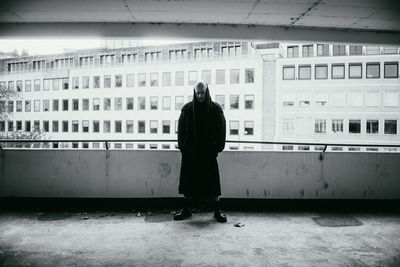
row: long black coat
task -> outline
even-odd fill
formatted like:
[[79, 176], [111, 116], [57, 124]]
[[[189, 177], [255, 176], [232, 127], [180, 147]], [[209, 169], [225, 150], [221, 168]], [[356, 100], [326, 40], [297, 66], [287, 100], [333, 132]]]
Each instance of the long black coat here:
[[205, 197], [221, 195], [220, 179], [217, 158], [218, 153], [223, 151], [225, 146], [226, 134], [226, 121], [222, 109], [219, 104], [212, 101], [207, 88], [207, 93], [209, 104], [209, 108], [204, 117], [204, 123], [206, 123], [206, 131], [200, 129], [196, 129], [195, 116], [194, 117], [196, 96], [194, 95], [193, 101], [186, 104], [182, 108], [178, 123], [178, 146], [182, 156], [179, 187], [179, 193], [188, 196], [203, 196]]

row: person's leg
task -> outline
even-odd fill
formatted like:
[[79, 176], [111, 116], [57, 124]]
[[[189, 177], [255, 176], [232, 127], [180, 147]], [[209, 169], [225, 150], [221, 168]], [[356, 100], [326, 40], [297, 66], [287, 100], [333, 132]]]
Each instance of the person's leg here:
[[219, 196], [215, 196], [213, 197], [212, 197], [214, 204], [214, 218], [219, 222], [227, 222], [227, 219], [226, 215], [221, 212], [221, 206]]
[[193, 198], [188, 196], [185, 196], [184, 201], [184, 208], [179, 212], [174, 215], [174, 220], [183, 220], [191, 217], [192, 216], [192, 212]]

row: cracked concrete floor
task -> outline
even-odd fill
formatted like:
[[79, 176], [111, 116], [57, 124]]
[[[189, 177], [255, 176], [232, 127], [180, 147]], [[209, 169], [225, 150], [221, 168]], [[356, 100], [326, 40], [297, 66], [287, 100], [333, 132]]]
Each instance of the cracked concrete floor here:
[[[226, 212], [229, 223], [223, 224], [213, 221], [211, 212], [198, 212], [190, 220], [175, 222], [167, 211], [152, 214], [120, 213], [101, 212], [85, 213], [64, 212], [54, 213], [0, 212], [0, 266], [400, 266], [400, 214], [370, 214], [366, 213], [326, 214], [297, 212]], [[357, 226], [322, 226], [316, 222], [318, 218], [323, 218], [325, 224], [334, 218], [339, 224], [358, 220]], [[234, 227], [236, 222], [242, 222], [244, 227]]]

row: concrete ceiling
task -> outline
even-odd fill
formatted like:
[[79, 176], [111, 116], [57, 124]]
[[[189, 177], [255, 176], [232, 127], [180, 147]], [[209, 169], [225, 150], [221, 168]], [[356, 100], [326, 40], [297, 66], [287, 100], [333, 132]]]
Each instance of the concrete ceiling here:
[[[315, 38], [321, 34], [323, 40], [328, 39], [329, 34], [338, 35], [330, 38], [339, 41], [340, 37], [350, 37], [354, 33], [363, 33], [358, 38], [362, 41], [374, 41], [378, 36], [383, 37], [390, 43], [400, 43], [400, 0], [236, 0], [78, 0], [2, 0], [0, 4], [0, 36], [13, 36], [29, 34], [29, 30], [33, 30], [33, 34], [60, 34], [60, 30], [73, 35], [91, 34], [113, 37], [126, 35], [130, 36], [143, 37], [147, 32], [147, 36], [164, 35], [166, 30], [173, 37], [195, 37], [226, 38], [226, 31], [231, 32], [232, 38], [241, 37], [247, 38], [253, 36], [256, 40], [261, 33], [275, 39], [291, 39], [288, 33], [300, 33], [295, 36], [308, 35], [304, 39]], [[209, 33], [203, 33], [201, 27], [205, 28]], [[366, 35], [370, 35], [368, 39], [362, 39]], [[142, 26], [144, 30], [140, 31], [138, 26]], [[325, 38], [323, 32], [329, 33]], [[76, 27], [77, 23], [83, 27]], [[247, 35], [244, 31], [250, 31]], [[318, 34], [313, 36], [313, 32]]]

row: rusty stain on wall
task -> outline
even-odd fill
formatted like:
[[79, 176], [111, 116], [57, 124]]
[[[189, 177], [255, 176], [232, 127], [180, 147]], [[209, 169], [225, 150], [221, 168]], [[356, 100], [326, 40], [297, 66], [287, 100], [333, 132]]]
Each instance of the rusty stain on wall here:
[[158, 173], [159, 173], [161, 178], [163, 178], [168, 177], [171, 173], [171, 167], [169, 163], [167, 162], [160, 162], [158, 165]]

